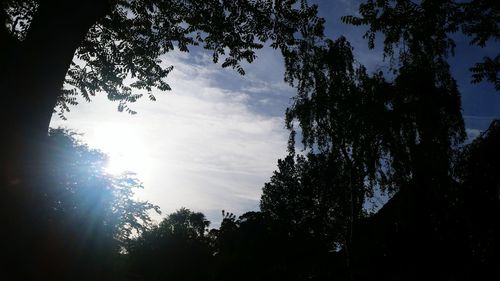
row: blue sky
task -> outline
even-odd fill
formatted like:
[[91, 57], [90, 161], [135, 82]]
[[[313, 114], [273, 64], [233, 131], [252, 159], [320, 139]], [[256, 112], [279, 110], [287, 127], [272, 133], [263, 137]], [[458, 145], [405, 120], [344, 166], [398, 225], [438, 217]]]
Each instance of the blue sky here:
[[[157, 95], [157, 101], [142, 100], [131, 106], [140, 113], [134, 116], [117, 112], [115, 103], [110, 102], [102, 95], [97, 97], [90, 103], [82, 102], [67, 115], [68, 121], [63, 121], [54, 116], [51, 125], [66, 127], [84, 134], [82, 140], [110, 155], [111, 160], [109, 171], [113, 173], [128, 170], [135, 172], [146, 188], [136, 195], [160, 206], [164, 215], [183, 207], [203, 212], [216, 226], [221, 219], [221, 209], [238, 214], [257, 209], [262, 187], [276, 168], [277, 159], [285, 156], [288, 133], [284, 128], [283, 114], [295, 91], [283, 82], [284, 67], [280, 53], [267, 47], [258, 52], [258, 59], [253, 63], [245, 66], [246, 76], [241, 76], [231, 69], [224, 69], [212, 63], [210, 54], [196, 48], [188, 54], [173, 51], [163, 58], [166, 64], [175, 67], [168, 79], [173, 91]], [[462, 37], [457, 37], [457, 56], [451, 59], [452, 70], [459, 83], [463, 98], [463, 110], [469, 135], [475, 136], [488, 125], [492, 118], [500, 116], [500, 96], [490, 84], [470, 85], [469, 67], [485, 55], [491, 55], [500, 49], [498, 44], [482, 49], [470, 48]], [[380, 48], [368, 50], [366, 41], [362, 37], [364, 29], [345, 25], [340, 22], [340, 16], [355, 13], [359, 2], [346, 0], [330, 1], [312, 1], [318, 4], [320, 15], [327, 19], [326, 35], [331, 38], [337, 38], [340, 34], [346, 36], [353, 46], [357, 60], [373, 71], [385, 66]]]

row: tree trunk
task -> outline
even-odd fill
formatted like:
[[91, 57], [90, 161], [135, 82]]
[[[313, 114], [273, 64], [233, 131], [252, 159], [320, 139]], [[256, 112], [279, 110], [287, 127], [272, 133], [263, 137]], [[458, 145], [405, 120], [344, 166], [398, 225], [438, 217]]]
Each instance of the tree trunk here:
[[96, 0], [76, 1], [64, 0], [41, 0], [33, 20], [24, 40], [20, 41], [12, 37], [4, 28], [5, 14], [1, 11], [0, 41], [0, 93], [3, 106], [0, 115], [2, 122], [0, 126], [2, 137], [0, 141], [0, 178], [1, 213], [6, 221], [1, 235], [3, 255], [8, 256], [9, 263], [6, 268], [1, 269], [2, 274], [8, 274], [16, 265], [23, 264], [23, 271], [14, 273], [13, 277], [17, 280], [23, 276], [29, 279], [31, 274], [37, 274], [37, 280], [63, 278], [55, 272], [64, 272], [64, 265], [68, 264], [64, 254], [65, 249], [53, 235], [57, 230], [56, 223], [52, 224], [43, 221], [43, 210], [50, 207], [40, 198], [50, 186], [50, 180], [44, 174], [44, 158], [50, 155], [51, 147], [47, 147], [47, 136], [50, 120], [67, 72], [76, 50], [90, 28], [94, 24], [110, 10], [108, 1]]
[[104, 16], [108, 10], [107, 1], [94, 0], [90, 1], [78, 1], [53, 0], [41, 2], [24, 41], [20, 42], [14, 39], [9, 40], [2, 49], [3, 56], [1, 61], [2, 97], [4, 105], [2, 112], [4, 142], [2, 160], [4, 167], [8, 167], [3, 176], [11, 183], [17, 184], [25, 180], [22, 176], [24, 170], [30, 167], [34, 159], [35, 148], [42, 144], [47, 134], [50, 120], [66, 74], [76, 50], [91, 26]]

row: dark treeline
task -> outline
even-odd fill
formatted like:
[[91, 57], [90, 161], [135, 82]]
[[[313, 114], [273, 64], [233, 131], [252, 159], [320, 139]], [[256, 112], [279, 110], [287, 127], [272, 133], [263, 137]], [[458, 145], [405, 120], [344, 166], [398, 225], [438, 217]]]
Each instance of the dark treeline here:
[[[376, 36], [381, 36], [387, 71], [370, 72], [354, 58], [352, 47], [346, 38], [328, 39], [323, 34], [325, 20], [317, 17], [317, 8], [302, 1], [74, 1], [3, 1], [1, 8], [0, 80], [6, 103], [1, 114], [6, 137], [1, 139], [1, 213], [2, 217], [0, 279], [7, 280], [500, 280], [500, 121], [495, 121], [478, 137], [467, 145], [459, 88], [447, 59], [454, 54], [456, 36], [469, 41], [471, 48], [493, 45], [500, 39], [498, 1], [406, 0], [368, 0], [360, 5], [359, 15], [342, 17], [343, 23], [368, 27], [365, 36], [371, 49], [375, 47]], [[119, 109], [133, 113], [128, 104], [140, 98], [131, 89], [144, 89], [153, 101], [152, 89], [169, 90], [164, 80], [172, 68], [162, 68], [158, 57], [177, 46], [185, 52], [188, 45], [200, 45], [213, 52], [215, 62], [229, 50], [222, 67], [232, 67], [244, 75], [240, 62], [255, 60], [255, 52], [266, 40], [281, 51], [285, 64], [285, 81], [298, 91], [285, 115], [285, 124], [290, 133], [286, 157], [278, 161], [277, 170], [263, 188], [259, 211], [245, 213], [239, 217], [223, 211], [220, 228], [213, 229], [204, 215], [184, 208], [166, 216], [158, 225], [151, 222], [151, 212], [160, 212], [158, 206], [133, 199], [134, 188], [143, 188], [131, 173], [113, 177], [104, 171], [106, 156], [80, 143], [73, 133], [60, 129], [46, 130], [56, 104], [62, 117], [79, 93], [88, 100], [99, 91], [107, 91], [109, 99], [120, 101]], [[472, 83], [489, 83], [499, 90], [499, 54], [470, 66]], [[387, 203], [374, 213], [370, 201], [381, 196]], [[85, 66], [70, 62], [74, 54]], [[130, 85], [124, 84], [129, 76], [137, 78]], [[55, 21], [54, 12], [60, 12], [60, 21]]]
[[[413, 199], [410, 190], [397, 192], [375, 215], [364, 209], [352, 226], [344, 209], [349, 201], [341, 196], [342, 186], [331, 179], [336, 168], [330, 159], [321, 155], [290, 155], [279, 162], [278, 169], [263, 189], [260, 212], [248, 212], [238, 217], [223, 210], [220, 228], [212, 228], [203, 214], [184, 208], [166, 216], [158, 225], [151, 223], [150, 212], [160, 212], [156, 206], [132, 199], [133, 188], [142, 188], [133, 175], [112, 176], [104, 172], [106, 156], [78, 142], [73, 133], [59, 129], [50, 131], [55, 150], [47, 169], [55, 184], [41, 193], [28, 207], [11, 201], [4, 219], [16, 219], [18, 228], [2, 232], [3, 255], [10, 257], [4, 263], [3, 278], [8, 280], [312, 280], [415, 280], [421, 276], [443, 280], [484, 280], [498, 275], [499, 249], [499, 193], [500, 121], [494, 121], [488, 130], [471, 143], [455, 151], [452, 183], [434, 195], [441, 206], [429, 212], [423, 198]], [[60, 267], [54, 270], [54, 262]]]

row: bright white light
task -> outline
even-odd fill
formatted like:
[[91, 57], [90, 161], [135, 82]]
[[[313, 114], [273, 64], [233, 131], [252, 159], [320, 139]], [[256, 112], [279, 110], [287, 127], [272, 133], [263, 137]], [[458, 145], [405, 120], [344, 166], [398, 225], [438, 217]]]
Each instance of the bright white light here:
[[101, 150], [109, 156], [105, 171], [111, 174], [120, 174], [127, 171], [138, 173], [147, 173], [151, 168], [150, 164], [149, 153], [146, 143], [137, 128], [132, 127], [125, 124], [113, 123], [102, 123], [95, 128], [88, 142], [91, 146]]
[[117, 175], [129, 170], [131, 170], [130, 167], [133, 162], [130, 158], [131, 157], [126, 157], [122, 155], [117, 155], [119, 156], [114, 156], [109, 158], [105, 168], [105, 171], [110, 174]]
[[[90, 104], [83, 101], [68, 114], [68, 121], [53, 119], [52, 127], [64, 126], [85, 134], [81, 139], [91, 147], [100, 149], [110, 157], [106, 170], [110, 173], [117, 174], [127, 170], [137, 173], [136, 178], [143, 183], [144, 189], [136, 190], [135, 197], [140, 200], [147, 200], [160, 206], [165, 215], [181, 207], [204, 212], [216, 226], [223, 208], [239, 214], [251, 210], [257, 210], [262, 186], [268, 180], [276, 166], [277, 159], [285, 156], [288, 133], [284, 128], [282, 116], [254, 110], [254, 105], [265, 103], [259, 101], [265, 97], [267, 108], [277, 109], [283, 100], [283, 110], [294, 91], [286, 90], [288, 86], [282, 82], [281, 74], [275, 75], [283, 62], [272, 53], [260, 55], [261, 66], [251, 71], [243, 78], [234, 71], [224, 70], [213, 63], [210, 56], [202, 56], [199, 65], [186, 60], [194, 54], [184, 57], [184, 53], [171, 53], [166, 61], [176, 67], [167, 80], [173, 87], [173, 91], [165, 95], [155, 92], [158, 99], [155, 103], [143, 98], [131, 106], [140, 113], [133, 116], [116, 111], [116, 103], [109, 102], [104, 95], [97, 95]], [[261, 83], [260, 77], [270, 78]], [[262, 73], [257, 77], [251, 73]]]

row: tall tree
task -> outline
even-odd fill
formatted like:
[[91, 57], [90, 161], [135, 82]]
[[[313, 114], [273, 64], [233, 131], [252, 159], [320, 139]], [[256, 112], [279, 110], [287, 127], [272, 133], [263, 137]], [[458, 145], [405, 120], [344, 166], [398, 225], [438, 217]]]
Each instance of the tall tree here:
[[[389, 102], [392, 120], [385, 144], [393, 153], [396, 166], [401, 170], [408, 168], [406, 174], [411, 175], [409, 184], [418, 186], [413, 197], [439, 208], [437, 201], [446, 194], [451, 181], [452, 148], [465, 139], [464, 125], [461, 114], [460, 95], [457, 83], [451, 74], [448, 56], [453, 55], [456, 44], [452, 35], [459, 31], [470, 40], [470, 44], [482, 47], [500, 38], [498, 23], [500, 16], [499, 5], [494, 1], [485, 1], [481, 0], [465, 1], [442, 0], [438, 1], [376, 1], [368, 0], [359, 6], [359, 16], [349, 16], [343, 17], [344, 22], [356, 25], [366, 25], [368, 29], [364, 35], [370, 48], [374, 47], [376, 34], [380, 32], [383, 36], [384, 56], [394, 59], [391, 68], [395, 77], [392, 84], [393, 97]], [[498, 76], [499, 66], [493, 62], [499, 58], [488, 58], [472, 67], [474, 83], [486, 80], [493, 82], [498, 90]]]
[[[377, 32], [383, 33], [385, 56], [391, 57], [390, 73], [368, 74], [365, 68], [355, 62], [350, 45], [343, 37], [336, 40], [304, 40], [285, 56], [287, 65], [286, 80], [299, 90], [287, 113], [287, 124], [293, 139], [296, 129], [304, 145], [306, 157], [296, 156], [293, 149], [287, 158], [279, 162], [279, 169], [265, 187], [261, 203], [263, 210], [295, 224], [297, 218], [309, 216], [334, 220], [344, 231], [338, 237], [344, 237], [342, 244], [348, 253], [355, 226], [363, 215], [363, 205], [377, 190], [402, 191], [409, 196], [397, 196], [408, 199], [405, 216], [425, 235], [423, 241], [428, 241], [433, 234], [425, 233], [445, 222], [447, 204], [442, 204], [450, 195], [453, 184], [451, 175], [454, 150], [465, 138], [465, 130], [461, 112], [461, 102], [457, 83], [451, 74], [447, 58], [453, 51], [455, 44], [450, 35], [459, 28], [472, 39], [472, 44], [483, 46], [491, 39], [498, 39], [497, 17], [498, 6], [488, 1], [473, 1], [469, 3], [457, 3], [453, 1], [368, 1], [361, 5], [359, 17], [348, 16], [343, 18], [345, 22], [357, 25], [367, 24], [369, 28], [365, 36], [373, 49]], [[334, 196], [322, 207], [333, 210], [330, 215], [321, 215], [315, 205], [320, 205], [325, 193]], [[490, 67], [494, 71], [482, 77], [498, 77], [498, 71]], [[494, 18], [480, 19], [472, 10], [484, 16], [489, 15]], [[317, 174], [307, 172], [312, 167], [316, 167]], [[318, 159], [331, 159], [322, 163], [318, 165]], [[480, 78], [475, 76], [474, 81], [479, 82]]]
[[[299, 177], [293, 180], [297, 186], [295, 199], [308, 206], [295, 210], [322, 222], [316, 221], [316, 226], [321, 228], [323, 222], [336, 221], [337, 234], [332, 234], [335, 238], [332, 242], [347, 245], [351, 239], [353, 226], [363, 215], [363, 205], [367, 197], [372, 196], [375, 186], [392, 187], [387, 180], [387, 167], [384, 162], [389, 155], [383, 144], [387, 129], [384, 124], [390, 116], [386, 104], [390, 98], [390, 85], [380, 73], [370, 78], [364, 67], [355, 64], [351, 46], [343, 36], [336, 40], [312, 41], [302, 41], [299, 47], [286, 56], [288, 65], [286, 76], [288, 82], [297, 88], [298, 92], [286, 114], [286, 123], [291, 132], [289, 147], [290, 155], [278, 165], [280, 170], [264, 188], [264, 196], [261, 202], [265, 210], [278, 214], [282, 212], [275, 209], [288, 195], [293, 186], [281, 181], [288, 177]], [[295, 157], [295, 130], [299, 131], [306, 156]], [[289, 213], [289, 217], [298, 217]]]
[[[416, 277], [431, 272], [449, 279], [470, 278], [471, 269], [464, 260], [472, 258], [467, 247], [467, 226], [458, 224], [462, 219], [464, 209], [457, 205], [462, 187], [452, 178], [454, 149], [466, 138], [461, 112], [460, 95], [457, 83], [451, 74], [448, 57], [454, 54], [455, 42], [452, 35], [460, 30], [471, 39], [470, 44], [482, 47], [499, 38], [499, 5], [493, 1], [390, 1], [367, 1], [360, 5], [359, 17], [348, 16], [343, 18], [345, 22], [357, 25], [367, 25], [369, 30], [365, 33], [370, 49], [374, 47], [376, 35], [383, 34], [384, 55], [392, 60], [391, 70], [394, 77], [390, 88], [391, 98], [388, 104], [390, 117], [384, 145], [392, 155], [392, 167], [395, 172], [403, 171], [404, 178], [396, 177], [400, 190], [376, 219], [363, 229], [375, 237], [383, 233], [392, 239], [379, 238], [367, 243], [360, 230], [356, 240], [361, 242], [357, 250], [358, 260], [366, 265], [369, 260], [383, 256], [388, 257], [379, 264], [392, 263], [400, 269], [406, 267], [411, 269]], [[488, 58], [472, 67], [474, 84], [486, 80], [495, 84], [498, 90], [498, 54], [496, 59]], [[376, 255], [370, 256], [367, 244], [377, 245]], [[412, 256], [430, 254], [430, 258], [422, 262]], [[412, 245], [408, 250], [414, 255], [408, 255], [397, 248]], [[358, 269], [358, 274], [367, 278], [363, 273], [367, 267]], [[436, 261], [445, 259], [446, 263], [436, 266]], [[378, 226], [381, 230], [366, 230]], [[394, 271], [395, 276], [405, 273]], [[396, 230], [390, 225], [398, 225]], [[455, 270], [463, 264], [463, 269]]]

